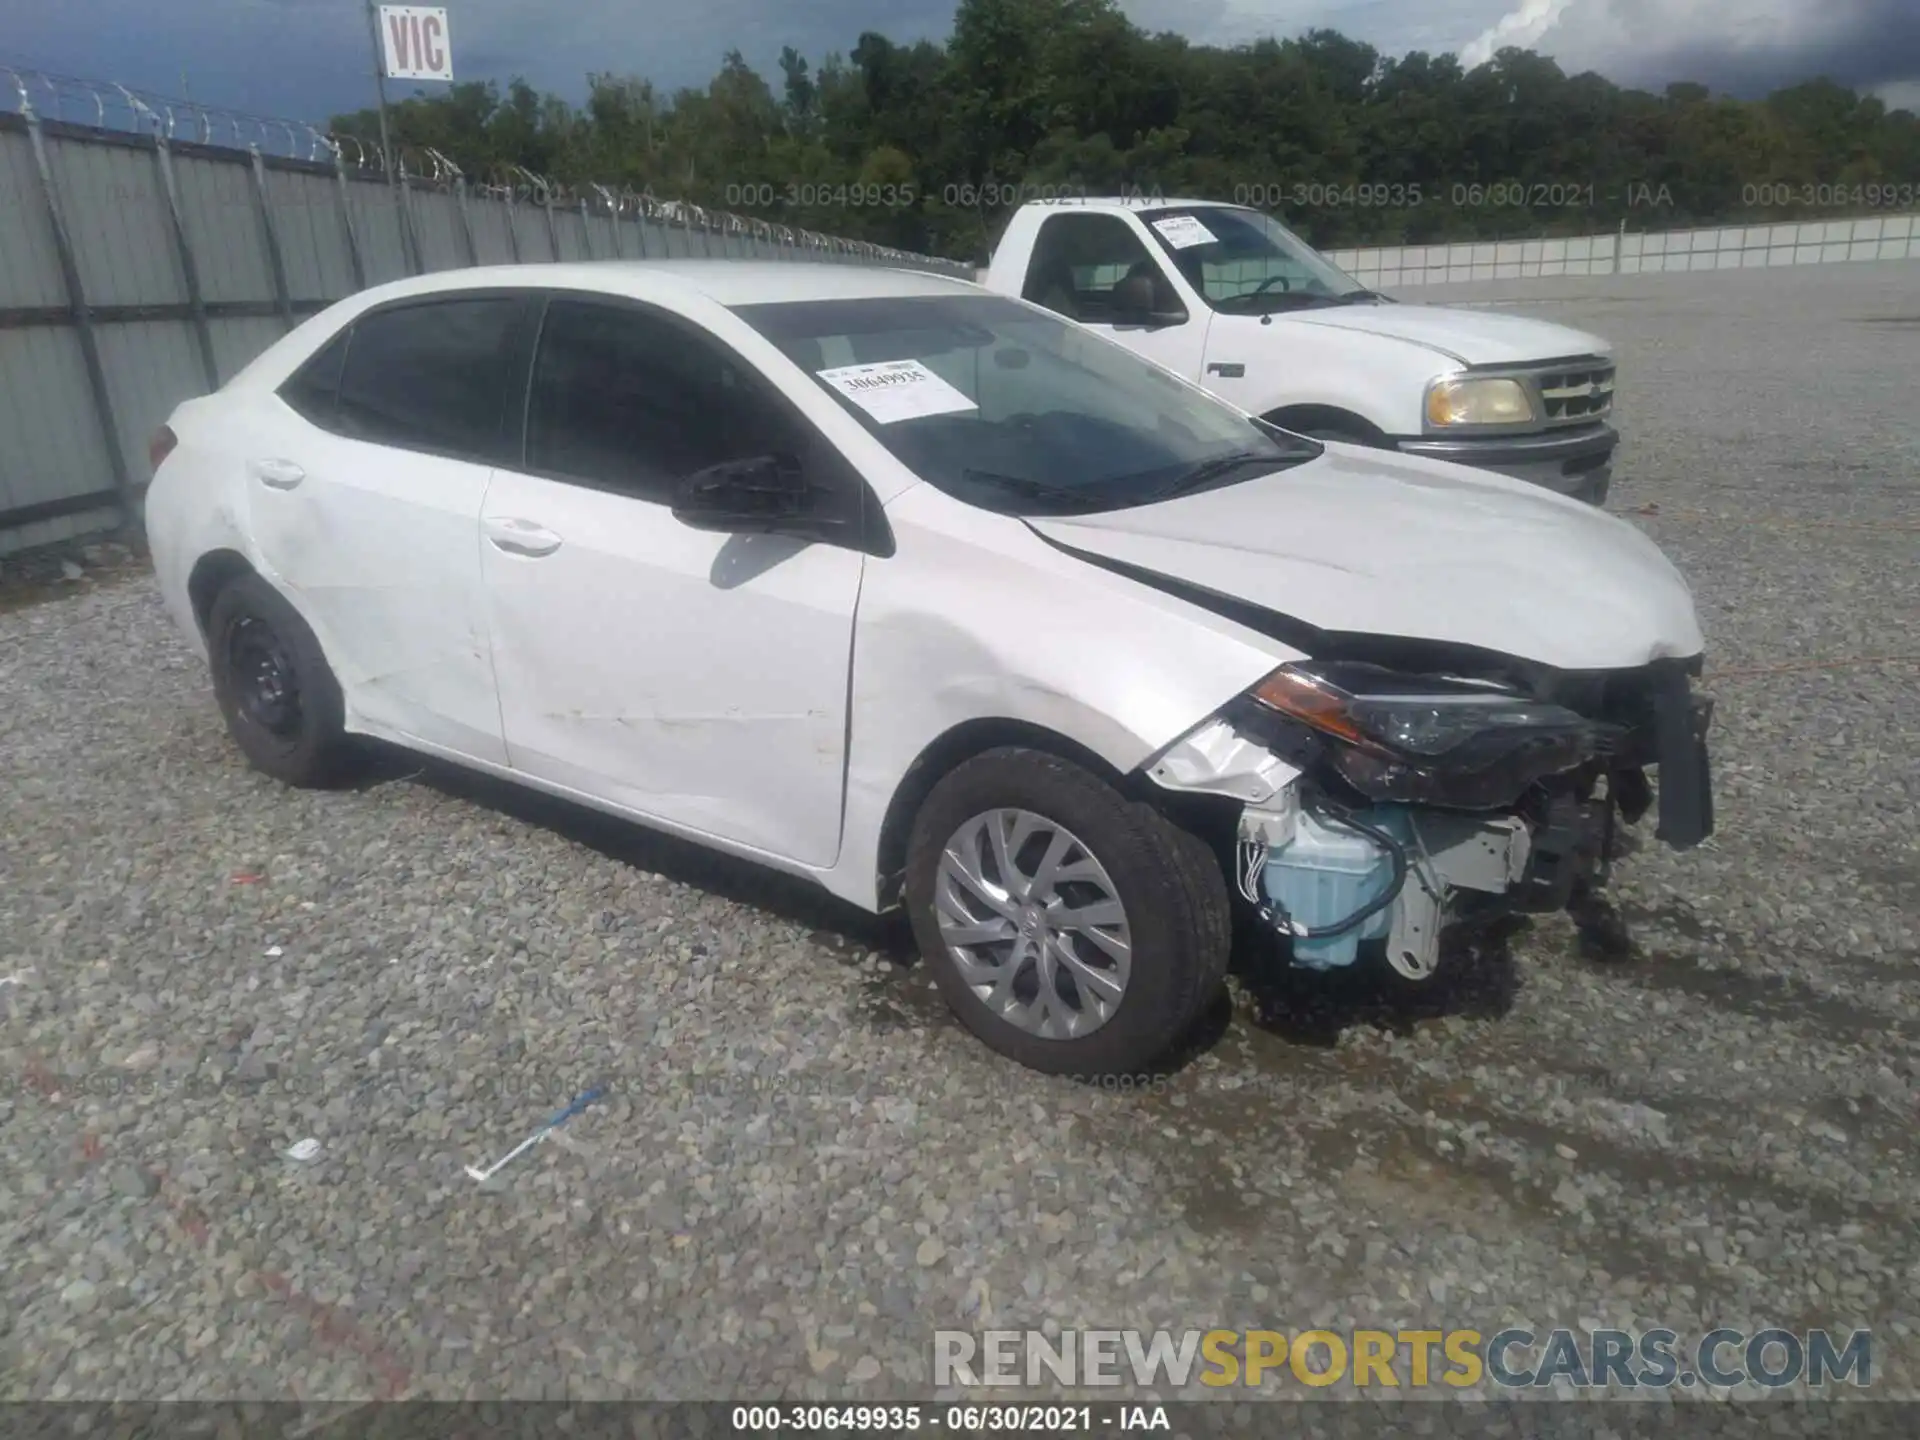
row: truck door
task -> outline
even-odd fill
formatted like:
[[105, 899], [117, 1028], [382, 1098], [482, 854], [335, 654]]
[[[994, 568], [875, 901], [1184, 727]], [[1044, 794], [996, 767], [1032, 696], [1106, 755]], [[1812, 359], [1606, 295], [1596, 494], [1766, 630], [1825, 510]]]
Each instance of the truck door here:
[[[1046, 217], [1037, 233], [1021, 297], [1096, 330], [1198, 384], [1213, 311], [1202, 304], [1190, 303], [1160, 257], [1152, 253], [1126, 220], [1117, 215], [1068, 210]], [[1132, 296], [1152, 294], [1150, 309], [1140, 309], [1127, 303]]]

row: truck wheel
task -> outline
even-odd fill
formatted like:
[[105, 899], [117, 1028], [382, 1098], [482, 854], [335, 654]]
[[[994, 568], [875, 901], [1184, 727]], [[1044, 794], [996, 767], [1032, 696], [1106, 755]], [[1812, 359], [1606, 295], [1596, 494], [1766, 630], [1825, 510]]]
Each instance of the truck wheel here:
[[1224, 877], [1210, 848], [1151, 807], [1128, 799], [1086, 770], [1048, 752], [1002, 747], [965, 762], [935, 785], [916, 817], [909, 843], [905, 896], [916, 938], [950, 1007], [972, 1032], [997, 1052], [1038, 1071], [1087, 1077], [1140, 1073], [1178, 1041], [1223, 984], [1231, 941], [1231, 915]]
[[232, 737], [254, 768], [295, 787], [319, 787], [339, 781], [350, 771], [354, 754], [344, 733], [344, 705], [341, 691], [314, 635], [292, 606], [258, 575], [245, 574], [230, 582], [214, 599], [206, 630], [214, 691]]

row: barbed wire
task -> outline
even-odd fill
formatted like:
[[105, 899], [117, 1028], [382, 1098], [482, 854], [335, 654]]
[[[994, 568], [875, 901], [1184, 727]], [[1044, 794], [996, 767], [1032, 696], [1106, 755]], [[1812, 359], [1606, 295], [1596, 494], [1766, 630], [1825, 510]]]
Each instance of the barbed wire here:
[[335, 142], [323, 131], [306, 122], [254, 114], [140, 90], [114, 82], [99, 81], [28, 68], [0, 65], [0, 109], [113, 131], [163, 135], [168, 139], [260, 152], [282, 158], [332, 162]]
[[[381, 147], [351, 133], [322, 129], [306, 122], [247, 113], [107, 82], [0, 64], [0, 110], [56, 121], [319, 164], [360, 175], [389, 178]], [[651, 190], [592, 182], [566, 183], [514, 163], [498, 166], [484, 178], [472, 181], [455, 161], [432, 146], [392, 145], [393, 179], [410, 186], [471, 193], [512, 203], [575, 210], [727, 240], [741, 238], [832, 255], [845, 255], [971, 276], [971, 269], [957, 262], [702, 206], [682, 198], [661, 198]]]

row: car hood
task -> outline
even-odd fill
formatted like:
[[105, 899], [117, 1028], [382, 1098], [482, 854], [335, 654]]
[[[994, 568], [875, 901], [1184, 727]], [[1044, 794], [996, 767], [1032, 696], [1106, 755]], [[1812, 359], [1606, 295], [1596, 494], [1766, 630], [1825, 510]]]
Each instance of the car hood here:
[[1321, 457], [1290, 469], [1147, 506], [1101, 514], [1027, 518], [1036, 533], [1064, 548], [1232, 598], [1323, 630], [1458, 643], [1564, 669], [1593, 670], [1634, 668], [1660, 658], [1696, 656], [1705, 648], [1689, 586], [1662, 553], [1638, 528], [1592, 507], [1490, 472], [1331, 443]]
[[1500, 312], [1400, 303], [1346, 305], [1299, 312], [1283, 317], [1292, 323], [1381, 335], [1419, 345], [1467, 365], [1506, 365], [1590, 355], [1610, 356], [1613, 348], [1603, 338], [1558, 324]]

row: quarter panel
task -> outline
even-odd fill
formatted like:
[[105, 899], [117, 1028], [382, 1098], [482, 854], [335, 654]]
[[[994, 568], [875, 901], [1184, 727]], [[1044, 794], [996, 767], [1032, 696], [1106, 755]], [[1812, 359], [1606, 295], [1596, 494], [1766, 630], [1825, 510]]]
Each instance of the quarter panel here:
[[218, 392], [180, 404], [166, 422], [176, 437], [176, 447], [157, 472], [145, 495], [144, 521], [158, 589], [173, 621], [190, 646], [204, 658], [208, 652], [189, 595], [189, 581], [200, 558], [217, 551], [233, 551], [258, 570], [267, 573], [251, 535], [240, 455], [261, 432], [257, 398]]

